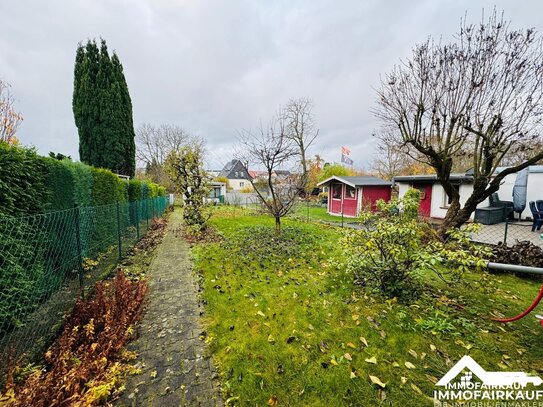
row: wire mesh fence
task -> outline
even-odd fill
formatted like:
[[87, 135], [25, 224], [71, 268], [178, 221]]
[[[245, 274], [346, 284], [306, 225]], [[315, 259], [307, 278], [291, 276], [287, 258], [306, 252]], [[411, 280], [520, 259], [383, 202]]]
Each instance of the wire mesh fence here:
[[153, 218], [161, 216], [168, 206], [168, 200], [165, 196], [145, 200], [92, 207], [77, 208], [25, 217], [0, 219], [0, 373], [10, 360], [17, 359], [24, 355], [30, 360], [42, 352], [44, 348], [55, 336], [62, 325], [63, 317], [86, 288], [94, 286], [95, 282], [110, 273], [118, 262], [150, 228]]
[[494, 224], [486, 225], [481, 224], [479, 232], [472, 235], [472, 240], [475, 242], [489, 244], [493, 245], [502, 244], [510, 247], [519, 242], [526, 241], [543, 248], [543, 229], [539, 230], [533, 227], [533, 221], [516, 221], [506, 220], [506, 221]]

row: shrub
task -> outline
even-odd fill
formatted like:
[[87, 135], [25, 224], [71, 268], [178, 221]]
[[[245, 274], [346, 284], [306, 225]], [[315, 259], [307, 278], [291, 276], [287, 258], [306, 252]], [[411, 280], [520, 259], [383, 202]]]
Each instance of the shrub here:
[[0, 141], [0, 217], [4, 216], [12, 217], [33, 214], [42, 212], [45, 208], [48, 193], [44, 181], [46, 170], [45, 162], [37, 155], [34, 149], [22, 148], [8, 145], [8, 144]]
[[116, 203], [118, 198], [118, 184], [119, 178], [109, 170], [96, 168], [92, 168], [93, 182], [92, 198], [93, 206], [103, 205]]
[[62, 160], [63, 165], [67, 167], [71, 171], [73, 179], [73, 193], [74, 195], [73, 200], [76, 205], [80, 207], [87, 207], [92, 205], [93, 176], [91, 167], [85, 164], [68, 160]]
[[74, 175], [68, 166], [62, 161], [51, 158], [42, 158], [46, 168], [45, 184], [46, 188], [49, 191], [46, 210], [51, 211], [58, 211], [67, 209], [71, 209], [75, 206]]
[[129, 202], [132, 202], [137, 201], [142, 199], [142, 188], [143, 182], [139, 180], [134, 179], [129, 181], [128, 186], [128, 198]]
[[463, 271], [475, 264], [482, 265], [481, 258], [489, 254], [488, 248], [470, 243], [469, 235], [479, 225], [471, 224], [463, 230], [455, 229], [449, 230], [447, 241], [440, 240], [429, 224], [418, 219], [418, 193], [409, 191], [402, 199], [389, 202], [378, 201], [378, 213], [364, 212], [361, 216], [363, 228], [349, 233], [343, 241], [345, 252], [347, 270], [352, 272], [358, 284], [377, 291], [390, 298], [407, 299], [417, 295], [421, 284], [421, 273], [431, 271], [441, 278], [450, 282], [456, 281]]

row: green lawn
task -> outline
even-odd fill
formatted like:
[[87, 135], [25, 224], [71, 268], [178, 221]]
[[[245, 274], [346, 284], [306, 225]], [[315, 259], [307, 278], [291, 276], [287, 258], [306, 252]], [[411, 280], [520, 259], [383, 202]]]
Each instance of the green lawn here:
[[[341, 223], [341, 216], [334, 216], [327, 213], [327, 207], [311, 206], [308, 207], [306, 203], [302, 202], [297, 205], [292, 216], [296, 218], [306, 220], [332, 222]], [[356, 221], [356, 219], [344, 217], [344, 222], [351, 222]]]
[[[290, 219], [284, 221], [282, 238], [275, 238], [272, 233], [272, 219], [226, 208], [216, 210], [210, 223], [225, 237], [222, 243], [203, 244], [193, 247], [197, 268], [202, 274], [206, 306], [207, 340], [215, 361], [218, 365], [226, 400], [232, 405], [338, 406], [343, 405], [430, 405], [435, 381], [465, 354], [470, 354], [485, 370], [543, 372], [543, 351], [540, 340], [542, 331], [533, 316], [506, 326], [489, 320], [492, 312], [515, 314], [529, 304], [538, 291], [538, 283], [509, 275], [492, 275], [474, 272], [465, 275], [465, 285], [453, 287], [429, 276], [424, 276], [428, 288], [420, 299], [411, 304], [401, 304], [376, 297], [353, 285], [351, 277], [342, 270], [337, 244], [344, 230], [319, 224]], [[370, 375], [380, 380], [385, 386], [372, 383]]]

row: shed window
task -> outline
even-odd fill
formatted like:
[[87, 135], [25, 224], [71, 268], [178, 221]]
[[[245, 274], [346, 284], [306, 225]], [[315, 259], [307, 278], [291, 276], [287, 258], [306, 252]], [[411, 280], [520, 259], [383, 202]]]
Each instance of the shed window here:
[[356, 189], [353, 187], [347, 185], [346, 188], [345, 198], [350, 199], [355, 199], [356, 197]]
[[341, 195], [342, 185], [340, 184], [336, 184], [332, 186], [332, 198], [335, 199], [341, 199]]

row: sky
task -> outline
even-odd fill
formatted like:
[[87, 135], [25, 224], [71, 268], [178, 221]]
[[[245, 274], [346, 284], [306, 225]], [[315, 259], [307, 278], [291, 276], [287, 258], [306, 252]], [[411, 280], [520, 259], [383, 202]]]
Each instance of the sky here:
[[393, 0], [293, 1], [193, 0], [1, 0], [0, 5], [0, 78], [11, 84], [17, 108], [25, 118], [17, 134], [22, 144], [35, 146], [40, 153], [59, 152], [78, 159], [78, 137], [72, 113], [73, 71], [77, 45], [90, 39], [104, 37], [110, 50], [115, 50], [123, 65], [133, 104], [134, 123], [174, 124], [205, 140], [207, 153], [206, 165], [210, 169], [220, 169], [237, 151], [239, 131], [267, 122], [290, 98], [311, 98], [319, 137], [308, 153], [321, 155], [327, 162], [340, 162], [340, 146], [349, 147], [356, 168], [369, 170], [374, 156], [376, 141], [372, 134], [380, 125], [370, 111], [375, 105], [380, 78], [402, 59], [408, 58], [414, 45], [431, 37], [449, 42], [458, 30], [461, 18], [467, 13], [468, 21], [480, 22], [483, 8], [487, 14], [496, 6], [516, 28], [534, 27], [543, 35], [543, 1]]

